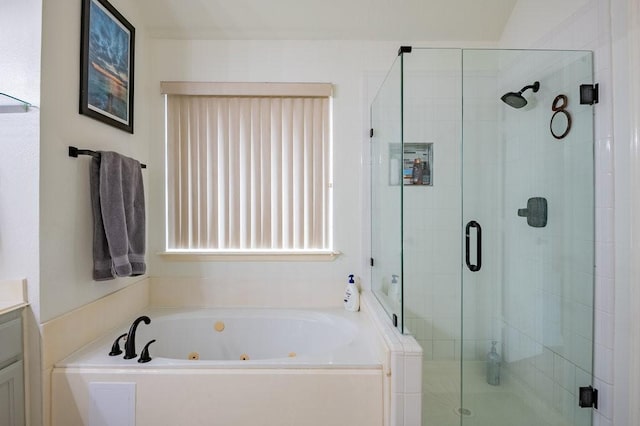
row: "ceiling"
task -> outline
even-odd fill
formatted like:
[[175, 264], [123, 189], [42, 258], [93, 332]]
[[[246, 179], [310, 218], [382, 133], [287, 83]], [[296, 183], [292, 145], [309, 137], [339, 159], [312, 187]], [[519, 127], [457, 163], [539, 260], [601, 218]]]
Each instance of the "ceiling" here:
[[429, 41], [457, 41], [462, 40], [495, 41], [499, 39], [517, 0], [135, 0], [143, 9], [143, 24], [152, 37], [191, 39], [289, 39]]

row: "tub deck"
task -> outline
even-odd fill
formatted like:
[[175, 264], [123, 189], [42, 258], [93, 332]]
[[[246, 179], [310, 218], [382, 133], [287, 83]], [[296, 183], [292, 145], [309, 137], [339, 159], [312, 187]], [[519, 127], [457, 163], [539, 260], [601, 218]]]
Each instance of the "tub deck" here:
[[[285, 426], [322, 426], [333, 425], [384, 426], [385, 360], [384, 345], [366, 314], [332, 310], [312, 312], [348, 321], [357, 330], [351, 341], [329, 352], [303, 356], [244, 361], [236, 360], [201, 360], [195, 361], [157, 357], [145, 364], [107, 355], [115, 338], [126, 331], [125, 326], [94, 342], [56, 364], [52, 373], [52, 426], [77, 426], [90, 424], [147, 425], [202, 425], [241, 426], [246, 425]], [[154, 318], [162, 315], [181, 314], [184, 310], [153, 309], [142, 313]], [[138, 355], [146, 342], [137, 338]], [[304, 310], [295, 310], [296, 314], [305, 315]]]

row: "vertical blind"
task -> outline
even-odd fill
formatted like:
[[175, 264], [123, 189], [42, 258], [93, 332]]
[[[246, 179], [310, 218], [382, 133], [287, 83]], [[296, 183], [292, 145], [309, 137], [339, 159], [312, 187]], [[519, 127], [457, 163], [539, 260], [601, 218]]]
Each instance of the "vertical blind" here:
[[167, 94], [167, 217], [168, 223], [167, 248], [183, 250], [331, 250], [330, 173], [330, 104], [328, 96], [205, 96]]

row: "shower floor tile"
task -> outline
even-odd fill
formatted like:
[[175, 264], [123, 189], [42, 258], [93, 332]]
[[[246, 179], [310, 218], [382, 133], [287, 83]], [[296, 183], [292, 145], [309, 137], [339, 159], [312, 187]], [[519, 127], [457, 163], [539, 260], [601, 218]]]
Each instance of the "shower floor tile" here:
[[[465, 393], [463, 426], [573, 426], [573, 421], [557, 414], [552, 408], [535, 409], [527, 402], [533, 400], [534, 396], [523, 394], [521, 389], [516, 390], [507, 386], [491, 386], [485, 383], [483, 363], [478, 363], [475, 367], [465, 362]], [[461, 426], [460, 412], [460, 367], [458, 361], [426, 361], [423, 368], [423, 387], [422, 426]]]

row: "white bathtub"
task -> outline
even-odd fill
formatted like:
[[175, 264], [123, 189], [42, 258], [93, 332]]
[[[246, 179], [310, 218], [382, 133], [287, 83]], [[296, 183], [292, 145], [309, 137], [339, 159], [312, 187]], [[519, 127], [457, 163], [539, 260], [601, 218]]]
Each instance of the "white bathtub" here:
[[[144, 363], [108, 355], [115, 338], [128, 330], [129, 323], [55, 364], [52, 375], [52, 425], [68, 426], [91, 424], [92, 407], [101, 404], [94, 388], [105, 383], [124, 387], [110, 394], [122, 395], [127, 384], [135, 387], [135, 406], [132, 413], [136, 425], [319, 425], [383, 425], [383, 400], [388, 354], [382, 339], [365, 312], [351, 313], [341, 309], [321, 310], [254, 309], [170, 309], [154, 308], [140, 314], [151, 317], [151, 324], [140, 323], [136, 337], [136, 351], [139, 356], [146, 342], [157, 339], [150, 347], [151, 362]], [[199, 360], [189, 359], [196, 352]], [[249, 360], [240, 360], [244, 354]]]
[[[152, 339], [157, 340], [148, 347], [152, 361], [142, 364], [137, 359], [125, 360], [122, 354], [118, 356], [108, 356], [112, 344], [118, 336], [128, 331], [128, 324], [57, 363], [55, 367], [130, 368], [301, 368], [321, 368], [327, 366], [334, 368], [370, 368], [381, 367], [383, 354], [374, 329], [362, 313], [351, 313], [340, 309], [322, 310], [254, 309], [247, 308], [231, 309], [190, 309], [156, 308], [142, 313], [152, 319], [150, 324], [139, 323], [136, 335], [136, 352], [139, 356], [144, 345]], [[198, 360], [191, 359], [197, 354]]]

